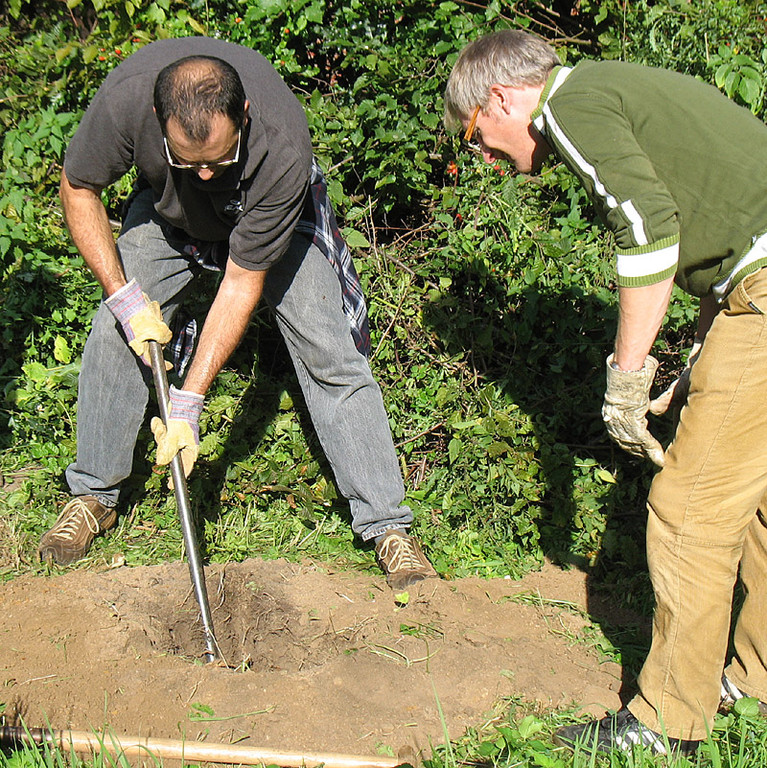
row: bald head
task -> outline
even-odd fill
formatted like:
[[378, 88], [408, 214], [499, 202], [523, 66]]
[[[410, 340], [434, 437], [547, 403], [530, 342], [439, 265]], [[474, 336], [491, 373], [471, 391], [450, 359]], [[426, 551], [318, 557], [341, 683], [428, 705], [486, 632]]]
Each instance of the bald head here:
[[245, 115], [245, 95], [240, 77], [231, 65], [221, 59], [205, 56], [191, 56], [179, 60], [164, 68], [158, 75], [154, 90], [154, 107], [164, 135], [168, 120], [173, 117], [189, 139], [196, 142], [203, 142], [208, 139], [211, 128], [211, 120], [214, 115], [224, 115], [229, 118], [237, 131], [242, 127]]

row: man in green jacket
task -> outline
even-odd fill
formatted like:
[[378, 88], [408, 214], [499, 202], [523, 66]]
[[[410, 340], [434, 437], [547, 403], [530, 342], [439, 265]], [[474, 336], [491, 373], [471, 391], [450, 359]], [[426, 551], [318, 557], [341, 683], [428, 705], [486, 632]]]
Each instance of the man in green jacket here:
[[[716, 89], [685, 75], [622, 62], [584, 61], [572, 68], [562, 66], [551, 47], [525, 32], [505, 30], [477, 40], [463, 50], [452, 71], [446, 90], [446, 124], [464, 129], [466, 138], [477, 142], [486, 163], [509, 160], [523, 173], [534, 172], [552, 152], [578, 177], [615, 240], [620, 309], [617, 336], [606, 366], [607, 386], [602, 414], [609, 434], [621, 447], [658, 465], [648, 499], [647, 552], [656, 601], [651, 649], [638, 679], [639, 690], [627, 707], [604, 719], [559, 729], [556, 739], [569, 747], [579, 741], [607, 752], [640, 744], [654, 752], [693, 752], [710, 731], [717, 706], [747, 694], [767, 702], [767, 423], [767, 269], [767, 128], [749, 112], [730, 101]], [[674, 283], [701, 300], [695, 363], [683, 377], [688, 393], [673, 442], [665, 452], [648, 430], [649, 393], [658, 363], [649, 353], [662, 324]], [[725, 667], [734, 583], [739, 572], [746, 597], [734, 632], [735, 655]]]

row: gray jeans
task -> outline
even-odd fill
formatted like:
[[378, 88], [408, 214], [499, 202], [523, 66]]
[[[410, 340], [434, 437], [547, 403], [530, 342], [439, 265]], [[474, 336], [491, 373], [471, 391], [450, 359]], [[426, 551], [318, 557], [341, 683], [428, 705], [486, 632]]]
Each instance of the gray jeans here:
[[[340, 283], [326, 257], [305, 237], [296, 233], [285, 256], [269, 270], [263, 296], [276, 314], [278, 325], [289, 350], [318, 438], [333, 470], [339, 491], [350, 503], [354, 532], [367, 541], [389, 529], [408, 527], [412, 521], [412, 511], [403, 504], [404, 486], [379, 388], [371, 372], [367, 359], [356, 349], [342, 305]], [[148, 371], [127, 345], [119, 326], [103, 302], [97, 313], [83, 353], [78, 400], [77, 459], [65, 472], [72, 495], [93, 495], [108, 507], [117, 505], [120, 482], [131, 474], [134, 448], [150, 395]], [[187, 242], [173, 238], [175, 233], [153, 209], [150, 191], [138, 195], [128, 210], [117, 245], [127, 278], [135, 278], [149, 297], [159, 302], [169, 324], [191, 282], [204, 271], [182, 251]]]

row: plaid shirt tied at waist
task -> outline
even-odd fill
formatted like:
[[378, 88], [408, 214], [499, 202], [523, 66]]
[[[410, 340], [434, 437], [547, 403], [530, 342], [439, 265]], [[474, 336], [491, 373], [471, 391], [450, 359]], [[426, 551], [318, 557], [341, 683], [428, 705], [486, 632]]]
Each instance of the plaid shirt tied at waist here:
[[[368, 315], [362, 287], [349, 250], [340, 232], [328, 195], [326, 182], [317, 160], [313, 158], [310, 186], [301, 216], [295, 231], [307, 236], [322, 253], [333, 268], [340, 283], [344, 313], [349, 322], [351, 334], [357, 350], [367, 358], [370, 354], [370, 335]], [[197, 320], [188, 316], [182, 308], [177, 314], [173, 324], [173, 338], [169, 346], [170, 353], [177, 371], [182, 376], [191, 358], [197, 332]], [[225, 244], [193, 242], [185, 246], [185, 252], [206, 269], [221, 271], [228, 255], [223, 253]]]
[[351, 254], [339, 230], [335, 215], [327, 193], [327, 185], [316, 158], [313, 159], [310, 188], [300, 220], [296, 227], [296, 231], [310, 236], [314, 244], [324, 255], [335, 271], [341, 286], [343, 305], [343, 310], [350, 323], [352, 337], [359, 352], [368, 358], [370, 351], [370, 332], [366, 304], [360, 281], [352, 260]]

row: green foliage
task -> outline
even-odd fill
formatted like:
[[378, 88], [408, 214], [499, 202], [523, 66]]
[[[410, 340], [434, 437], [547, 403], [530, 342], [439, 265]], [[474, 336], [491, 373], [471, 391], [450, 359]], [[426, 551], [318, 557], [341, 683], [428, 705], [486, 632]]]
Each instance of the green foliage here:
[[767, 51], [763, 51], [759, 63], [748, 56], [736, 53], [729, 46], [721, 46], [717, 54], [712, 56], [710, 60], [710, 66], [715, 68], [715, 83], [729, 98], [738, 99], [756, 113], [761, 110], [764, 93], [764, 65], [767, 61]]
[[[3, 127], [0, 210], [0, 511], [15, 536], [23, 569], [38, 570], [33, 551], [65, 491], [61, 473], [75, 454], [76, 382], [84, 340], [101, 293], [67, 238], [56, 196], [63, 151], [86, 106], [109, 70], [150, 40], [199, 34], [221, 37], [262, 51], [304, 103], [314, 142], [368, 296], [373, 338], [372, 366], [383, 393], [419, 535], [442, 575], [517, 575], [548, 557], [585, 566], [615, 601], [647, 615], [653, 606], [643, 554], [643, 506], [652, 470], [610, 446], [600, 420], [604, 360], [615, 333], [616, 303], [610, 238], [597, 226], [587, 197], [561, 166], [548, 167], [537, 179], [518, 176], [502, 164], [486, 167], [442, 129], [442, 92], [449, 69], [463, 44], [482, 32], [508, 26], [535, 30], [553, 41], [568, 64], [584, 56], [622, 58], [691, 73], [763, 117], [767, 57], [763, 45], [767, 4], [750, 0], [579, 1], [563, 15], [563, 3], [437, 0], [83, 0], [11, 0], [0, 13], [0, 123]], [[266, 312], [258, 311], [248, 337], [213, 384], [202, 419], [201, 458], [189, 483], [206, 557], [222, 561], [257, 556], [330, 557], [360, 568], [374, 568], [371, 552], [353, 540], [347, 506], [338, 494], [277, 331]], [[140, 433], [133, 476], [125, 486], [118, 535], [100, 541], [82, 567], [119, 554], [132, 566], [181, 556], [181, 533], [165, 473], [153, 467], [154, 451], [146, 424]], [[548, 735], [564, 716], [513, 711], [505, 722], [433, 756], [434, 768], [462, 759], [498, 765], [595, 765], [591, 755], [572, 758], [550, 748]], [[764, 724], [745, 704], [715, 726], [714, 743], [698, 764], [764, 765]], [[658, 385], [666, 386], [691, 343], [696, 304], [676, 292], [656, 352], [664, 364]], [[642, 655], [613, 631], [604, 649], [631, 666]], [[130, 176], [103, 196], [112, 214], [131, 186]], [[214, 288], [208, 284], [191, 303], [201, 319]], [[668, 441], [671, 426], [654, 419], [651, 429]], [[18, 573], [0, 562], [2, 579]], [[27, 753], [9, 760], [35, 763]], [[635, 764], [616, 757], [610, 765]]]
[[[460, 739], [440, 745], [432, 745], [431, 755], [423, 760], [424, 768], [455, 768], [459, 765], [479, 764], [503, 768], [526, 766], [541, 768], [593, 768], [597, 766], [610, 766], [616, 768], [702, 768], [710, 766], [737, 766], [741, 768], [762, 768], [767, 758], [767, 740], [765, 736], [765, 719], [753, 711], [753, 700], [746, 700], [726, 716], [718, 716], [711, 736], [693, 758], [653, 757], [641, 751], [595, 756], [587, 748], [573, 754], [552, 744], [551, 735], [558, 726], [575, 721], [573, 715], [567, 712], [539, 713], [520, 701], [513, 700], [505, 703], [502, 710], [481, 728], [468, 730]], [[86, 762], [75, 753], [68, 755], [45, 744], [41, 747], [29, 746], [0, 752], [0, 768], [103, 768], [107, 765], [128, 768], [126, 757], [111, 758], [105, 749]], [[200, 702], [191, 702], [189, 720], [203, 723], [216, 719], [214, 709]], [[109, 745], [109, 737], [96, 733], [97, 737]]]
[[511, 768], [515, 766], [537, 766], [541, 768], [593, 768], [601, 766], [616, 768], [702, 768], [710, 766], [739, 766], [743, 768], [758, 768], [767, 757], [767, 744], [764, 727], [765, 719], [754, 714], [734, 711], [728, 715], [717, 717], [711, 736], [693, 757], [653, 756], [639, 749], [627, 753], [617, 750], [610, 754], [595, 753], [586, 745], [574, 753], [552, 745], [551, 736], [558, 726], [576, 721], [572, 714], [565, 712], [542, 713], [519, 701], [507, 702], [506, 711], [499, 713], [480, 729], [468, 731], [460, 740], [435, 749], [431, 757], [424, 761], [425, 768], [448, 768], [467, 763], [479, 763], [497, 768]]
[[581, 11], [594, 15], [602, 57], [624, 59], [685, 72], [713, 82], [730, 97], [759, 114], [763, 113], [763, 99], [766, 70], [763, 44], [767, 22], [767, 4], [758, 0], [701, 0], [686, 3], [682, 0], [640, 1], [629, 5], [619, 0], [600, 2], [580, 2]]
[[[441, 180], [441, 92], [455, 41], [466, 40], [476, 27], [478, 14], [452, 2], [425, 3], [420, 0], [357, 2], [324, 2], [320, 0], [276, 0], [270, 3], [248, 2], [227, 31], [231, 40], [262, 51], [305, 102], [321, 165], [332, 170], [330, 191], [333, 200], [343, 208], [349, 223], [360, 221], [367, 213], [411, 215], [423, 204], [423, 191]], [[497, 18], [497, 13], [487, 11], [486, 18]]]
[[[442, 92], [449, 68], [463, 44], [479, 31], [506, 26], [529, 28], [552, 38], [567, 61], [603, 53], [687, 71], [710, 80], [757, 112], [762, 105], [764, 63], [756, 34], [763, 30], [762, 4], [706, 1], [701, 3], [580, 3], [579, 14], [564, 18], [554, 5], [498, 2], [471, 4], [442, 0], [242, 0], [238, 2], [87, 0], [68, 3], [16, 2], [0, 20], [0, 66], [4, 74], [0, 118], [5, 127], [0, 182], [0, 308], [3, 472], [9, 477], [29, 466], [38, 467], [14, 491], [11, 506], [34, 536], [53, 516], [63, 468], [74, 456], [75, 382], [82, 346], [100, 292], [67, 239], [56, 197], [62, 151], [105, 73], [150, 39], [209, 33], [259, 50], [272, 62], [302, 101], [368, 296], [373, 336], [372, 367], [381, 384], [419, 533], [442, 574], [517, 574], [549, 557], [588, 565], [603, 564], [605, 574], [643, 574], [641, 535], [643, 498], [651, 475], [646, 467], [612, 450], [599, 421], [603, 361], [615, 331], [615, 298], [610, 240], [595, 224], [590, 204], [571, 176], [557, 165], [535, 179], [516, 176], [505, 166], [486, 167], [441, 128]], [[250, 335], [213, 386], [202, 421], [201, 459], [191, 481], [209, 556], [218, 559], [311, 552], [371, 565], [370, 553], [356, 547], [348, 528], [348, 515], [318, 444], [279, 338], [266, 313], [257, 314]], [[151, 438], [144, 428], [125, 496], [129, 520], [118, 539], [100, 545], [107, 556], [122, 546], [128, 563], [178, 556], [180, 538], [162, 474], [154, 471]], [[695, 305], [676, 296], [658, 351], [671, 377], [690, 338]], [[113, 214], [131, 185], [128, 177], [103, 197]], [[194, 302], [200, 320], [214, 288], [207, 285]], [[646, 584], [639, 577], [631, 593], [646, 602]], [[652, 428], [668, 440], [669, 428], [659, 421]], [[35, 513], [22, 511], [34, 497]]]

